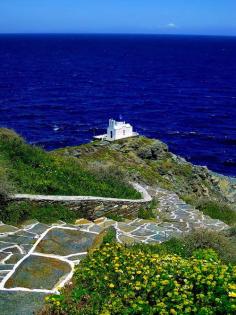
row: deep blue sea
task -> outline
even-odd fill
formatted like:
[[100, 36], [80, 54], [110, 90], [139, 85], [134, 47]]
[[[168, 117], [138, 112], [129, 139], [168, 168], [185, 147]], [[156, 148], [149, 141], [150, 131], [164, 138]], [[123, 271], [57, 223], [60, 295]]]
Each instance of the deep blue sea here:
[[25, 137], [31, 143], [41, 145], [47, 149], [75, 145], [90, 141], [94, 133], [99, 134], [104, 132], [109, 118], [121, 118], [131, 123], [137, 131], [146, 136], [160, 139], [167, 143], [172, 151], [184, 157], [195, 164], [206, 165], [214, 171], [228, 175], [236, 176], [236, 37], [167, 36], [121, 35], [0, 35], [0, 126], [12, 128]]

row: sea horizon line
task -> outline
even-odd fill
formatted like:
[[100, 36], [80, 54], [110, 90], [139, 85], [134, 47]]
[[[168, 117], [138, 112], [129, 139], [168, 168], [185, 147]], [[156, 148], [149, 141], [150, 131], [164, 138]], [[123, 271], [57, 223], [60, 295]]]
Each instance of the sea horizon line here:
[[112, 32], [0, 32], [0, 36], [12, 36], [16, 35], [23, 36], [21, 35], [27, 36], [25, 35], [32, 36], [38, 36], [53, 35], [57, 36], [64, 35], [68, 35], [89, 36], [148, 36], [158, 36], [162, 37], [166, 36], [173, 37], [229, 37], [233, 38], [236, 37], [236, 33], [235, 35], [217, 34], [184, 34], [166, 33], [162, 34], [162, 33], [134, 33]]

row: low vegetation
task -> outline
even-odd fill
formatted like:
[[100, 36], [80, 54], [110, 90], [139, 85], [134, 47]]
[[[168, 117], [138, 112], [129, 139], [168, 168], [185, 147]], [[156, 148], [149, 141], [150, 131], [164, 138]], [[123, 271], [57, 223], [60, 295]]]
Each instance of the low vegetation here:
[[149, 220], [151, 220], [156, 219], [157, 215], [157, 210], [158, 202], [154, 197], [151, 202], [144, 208], [140, 208], [138, 212], [138, 218]]
[[236, 241], [232, 237], [234, 232], [230, 229], [225, 231], [219, 232], [209, 230], [205, 229], [199, 229], [180, 237], [173, 238], [160, 244], [154, 244], [144, 245], [139, 243], [132, 246], [136, 250], [141, 250], [148, 253], [167, 254], [175, 254], [180, 256], [184, 258], [190, 258], [196, 250], [205, 249], [213, 249], [217, 254], [220, 259], [225, 263], [230, 263], [236, 265]]
[[203, 229], [198, 229], [180, 239], [179, 242], [182, 243], [182, 249], [185, 257], [190, 257], [195, 250], [202, 249], [207, 249], [211, 248], [217, 253], [221, 260], [225, 262], [225, 263], [229, 263], [236, 264], [236, 242], [232, 239], [229, 238], [230, 231], [225, 231], [219, 232]]
[[108, 213], [106, 216], [107, 218], [118, 222], [121, 222], [125, 220], [125, 218], [121, 215], [117, 213]]
[[6, 170], [0, 166], [0, 207], [2, 204], [2, 206], [6, 204], [8, 197], [13, 191], [14, 189], [7, 177], [6, 172]]
[[236, 224], [236, 211], [232, 209], [231, 208], [230, 206], [222, 202], [218, 202], [210, 200], [201, 200], [196, 203], [196, 208], [197, 208], [205, 214], [209, 216], [214, 219], [218, 219], [224, 222], [229, 225], [233, 225]]
[[92, 314], [108, 315], [119, 314], [196, 314], [200, 315], [211, 314], [235, 314], [236, 308], [236, 269], [231, 265], [223, 264], [214, 250], [210, 249], [200, 249], [193, 252], [191, 257], [185, 258], [180, 255], [167, 253], [174, 244], [170, 244], [161, 250], [161, 246], [139, 245], [127, 247], [113, 242], [108, 243], [92, 253], [77, 267], [73, 280], [73, 284], [62, 290], [60, 295], [54, 295], [47, 298], [48, 307], [42, 314]]
[[236, 224], [236, 209], [233, 209], [233, 207], [225, 202], [221, 201], [222, 200], [217, 201], [213, 199], [205, 198], [196, 198], [195, 196], [191, 195], [184, 195], [180, 197], [185, 201], [185, 202], [190, 204], [204, 213], [204, 214], [209, 216], [214, 219], [218, 219], [226, 223], [227, 224], [232, 226]]
[[231, 237], [236, 237], [236, 226], [229, 228], [227, 232], [228, 232], [228, 236]]
[[107, 244], [114, 244], [116, 241], [116, 229], [115, 231], [114, 227], [110, 227], [107, 229], [102, 241], [102, 246], [106, 245]]
[[0, 167], [6, 171], [9, 181], [13, 183], [17, 192], [22, 193], [65, 195], [87, 195], [108, 197], [127, 198], [136, 199], [140, 198], [140, 194], [120, 176], [111, 174], [107, 174], [98, 175], [98, 173], [86, 169], [79, 164], [78, 160], [72, 157], [67, 157], [51, 154], [38, 147], [27, 144], [25, 141], [12, 131], [5, 129], [0, 129]]
[[22, 202], [12, 202], [5, 206], [0, 212], [0, 220], [6, 224], [10, 224], [15, 226], [19, 225], [25, 221], [31, 219], [35, 219], [42, 223], [54, 223], [59, 220], [69, 223], [73, 223], [78, 217], [78, 213], [77, 213], [62, 205], [53, 205], [49, 204], [41, 205], [33, 202], [27, 201]]

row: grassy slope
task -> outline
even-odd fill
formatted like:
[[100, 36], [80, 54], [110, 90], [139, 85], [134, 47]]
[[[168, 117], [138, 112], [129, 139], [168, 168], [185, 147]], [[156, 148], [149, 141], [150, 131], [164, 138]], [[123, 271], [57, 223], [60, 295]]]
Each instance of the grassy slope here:
[[120, 177], [113, 177], [108, 174], [101, 175], [85, 169], [74, 157], [66, 157], [50, 154], [46, 152], [41, 148], [29, 145], [15, 133], [6, 129], [0, 129], [0, 165], [1, 169], [5, 170], [10, 180], [14, 185], [15, 189], [18, 193], [34, 193], [43, 194], [66, 195], [88, 195], [109, 197], [128, 198], [135, 199], [140, 197], [140, 194], [138, 193]]
[[203, 212], [205, 214], [211, 217], [211, 218], [218, 219], [226, 223], [226, 224], [235, 226], [236, 224], [236, 211], [234, 210], [226, 204], [221, 202], [218, 202], [210, 200], [199, 200], [193, 202], [196, 208]]

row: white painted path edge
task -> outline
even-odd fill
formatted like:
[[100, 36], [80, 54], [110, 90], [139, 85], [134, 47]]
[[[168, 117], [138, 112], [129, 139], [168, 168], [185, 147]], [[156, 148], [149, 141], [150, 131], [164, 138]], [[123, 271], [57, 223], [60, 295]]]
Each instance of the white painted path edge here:
[[16, 194], [12, 196], [13, 199], [24, 200], [26, 199], [34, 201], [34, 200], [43, 201], [71, 201], [69, 202], [78, 201], [91, 201], [89, 200], [98, 201], [107, 201], [120, 202], [141, 203], [147, 202], [152, 200], [152, 198], [144, 187], [137, 183], [131, 183], [134, 188], [139, 192], [141, 193], [142, 197], [142, 199], [129, 199], [109, 198], [104, 197], [88, 196], [69, 196], [49, 195], [43, 195], [23, 194]]

